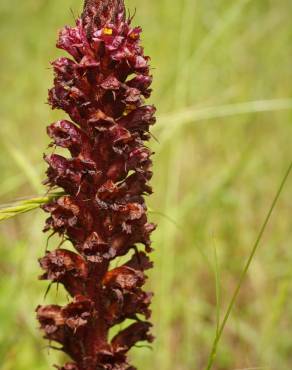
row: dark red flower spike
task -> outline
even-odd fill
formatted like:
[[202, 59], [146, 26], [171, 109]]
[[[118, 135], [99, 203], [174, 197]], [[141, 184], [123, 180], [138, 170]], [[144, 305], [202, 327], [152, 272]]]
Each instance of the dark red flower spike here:
[[[150, 138], [149, 127], [155, 123], [155, 108], [144, 103], [151, 93], [150, 87], [152, 80], [149, 69], [149, 58], [144, 55], [140, 42], [141, 28], [131, 26], [131, 19], [127, 19], [123, 0], [86, 0], [83, 14], [74, 27], [65, 27], [60, 33], [57, 47], [66, 51], [71, 55], [67, 58], [63, 57], [52, 63], [55, 75], [54, 86], [49, 93], [49, 102], [53, 108], [65, 110], [71, 120], [57, 121], [48, 127], [48, 134], [52, 140], [52, 146], [68, 149], [68, 158], [58, 154], [46, 155], [48, 166], [46, 184], [50, 187], [61, 187], [66, 195], [44, 206], [44, 210], [51, 214], [46, 222], [45, 231], [51, 230], [72, 243], [75, 252], [58, 248], [40, 259], [40, 265], [44, 271], [40, 278], [63, 285], [73, 299], [64, 308], [57, 305], [40, 306], [36, 309], [38, 319], [47, 339], [58, 343], [70, 357], [72, 361], [57, 369], [64, 370], [135, 370], [127, 361], [127, 352], [139, 341], [152, 341], [149, 324], [151, 295], [142, 290], [146, 280], [145, 270], [153, 267], [148, 255], [151, 251], [150, 235], [156, 226], [148, 222], [144, 196], [153, 192], [148, 183], [152, 176], [151, 152], [144, 144]], [[108, 330], [127, 319], [132, 319], [133, 323], [110, 340]], [[115, 258], [129, 254], [129, 261], [116, 268]], [[145, 245], [145, 251], [138, 251], [138, 244]]]

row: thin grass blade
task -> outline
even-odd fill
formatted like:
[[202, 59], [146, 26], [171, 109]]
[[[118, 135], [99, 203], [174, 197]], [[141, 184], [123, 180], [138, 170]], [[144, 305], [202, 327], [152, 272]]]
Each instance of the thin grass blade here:
[[207, 367], [204, 369], [211, 370], [215, 360], [217, 352], [218, 345], [229, 317], [236, 301], [243, 283], [245, 279], [250, 266], [253, 259], [258, 249], [260, 242], [268, 224], [270, 220], [272, 214], [275, 208], [292, 169], [292, 161], [279, 187], [275, 197], [270, 208], [262, 226], [258, 235], [246, 264], [242, 272], [237, 286], [233, 294], [227, 310], [224, 316], [223, 320], [221, 324], [218, 332], [215, 337], [211, 351], [210, 355], [209, 355]]

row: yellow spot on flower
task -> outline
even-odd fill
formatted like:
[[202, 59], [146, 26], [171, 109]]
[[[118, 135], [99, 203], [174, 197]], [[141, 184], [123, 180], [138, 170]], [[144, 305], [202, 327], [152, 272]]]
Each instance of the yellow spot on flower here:
[[134, 32], [130, 34], [129, 37], [134, 40], [137, 40], [139, 38], [139, 34]]
[[125, 116], [132, 112], [132, 111], [136, 109], [136, 106], [134, 105], [127, 105], [123, 114]]
[[110, 28], [105, 28], [104, 27], [103, 32], [105, 35], [109, 35], [109, 36], [113, 34], [113, 30]]

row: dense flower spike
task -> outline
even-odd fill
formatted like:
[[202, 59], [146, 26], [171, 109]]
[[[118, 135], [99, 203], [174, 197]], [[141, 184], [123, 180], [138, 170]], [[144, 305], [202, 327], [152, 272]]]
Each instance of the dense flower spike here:
[[[66, 157], [56, 152], [45, 157], [49, 166], [46, 183], [51, 188], [58, 187], [63, 189], [65, 195], [44, 206], [45, 211], [51, 214], [46, 223], [45, 231], [51, 231], [60, 235], [62, 239], [71, 242], [76, 251], [59, 248], [47, 253], [39, 262], [44, 271], [40, 278], [63, 285], [73, 299], [64, 308], [57, 305], [41, 306], [37, 308], [37, 316], [46, 338], [61, 344], [61, 349], [71, 357], [72, 361], [57, 369], [64, 370], [135, 370], [127, 361], [127, 351], [139, 341], [152, 341], [149, 322], [151, 294], [142, 291], [146, 280], [145, 271], [153, 266], [147, 255], [151, 252], [150, 234], [156, 227], [147, 220], [144, 196], [152, 192], [148, 183], [152, 176], [151, 165], [151, 151], [143, 144], [150, 138], [149, 127], [155, 123], [155, 107], [144, 104], [144, 99], [150, 96], [152, 78], [149, 71], [149, 58], [144, 56], [140, 41], [141, 28], [130, 27], [131, 19], [127, 19], [123, 0], [86, 0], [82, 18], [77, 20], [75, 27], [65, 27], [60, 33], [57, 47], [70, 53], [70, 58], [61, 57], [52, 63], [55, 75], [54, 86], [49, 93], [49, 102], [53, 108], [64, 110], [72, 120], [60, 120], [48, 126], [48, 134], [52, 140], [52, 146], [67, 149], [71, 156]], [[133, 320], [131, 324], [111, 339], [108, 330], [127, 319]], [[129, 254], [129, 261], [118, 267], [115, 258]], [[137, 249], [144, 244], [145, 251]]]

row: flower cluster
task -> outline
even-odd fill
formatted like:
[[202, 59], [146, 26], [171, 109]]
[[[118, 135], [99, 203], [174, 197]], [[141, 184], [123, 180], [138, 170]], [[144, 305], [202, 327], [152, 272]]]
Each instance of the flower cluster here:
[[[59, 343], [63, 351], [69, 355], [72, 361], [57, 369], [64, 370], [135, 370], [127, 361], [127, 351], [139, 341], [153, 341], [149, 324], [151, 295], [143, 290], [146, 279], [145, 271], [153, 266], [148, 255], [151, 251], [150, 235], [156, 226], [147, 221], [147, 210], [144, 197], [152, 192], [148, 183], [152, 176], [151, 152], [144, 144], [150, 139], [149, 128], [154, 122], [155, 107], [145, 104], [144, 100], [150, 96], [152, 79], [149, 69], [149, 58], [144, 55], [140, 42], [141, 29], [131, 27], [131, 19], [126, 18], [123, 0], [87, 0], [81, 18], [77, 20], [75, 27], [65, 27], [60, 33], [57, 46], [71, 54], [70, 58], [61, 57], [52, 63], [55, 75], [54, 86], [49, 92], [49, 102], [53, 108], [65, 110], [71, 120], [61, 120], [50, 125], [47, 130], [53, 146], [68, 150], [70, 156], [66, 157], [56, 152], [45, 157], [48, 166], [46, 183], [51, 188], [62, 188], [65, 195], [45, 205], [44, 210], [50, 214], [46, 222], [45, 231], [50, 231], [73, 244], [74, 251], [60, 247], [47, 253], [39, 262], [43, 271], [41, 278], [64, 286], [73, 300], [64, 307], [57, 305], [38, 306], [37, 311], [38, 319], [47, 339]], [[110, 339], [109, 329], [126, 320], [133, 322]], [[117, 268], [117, 257], [129, 255], [128, 261]]]

